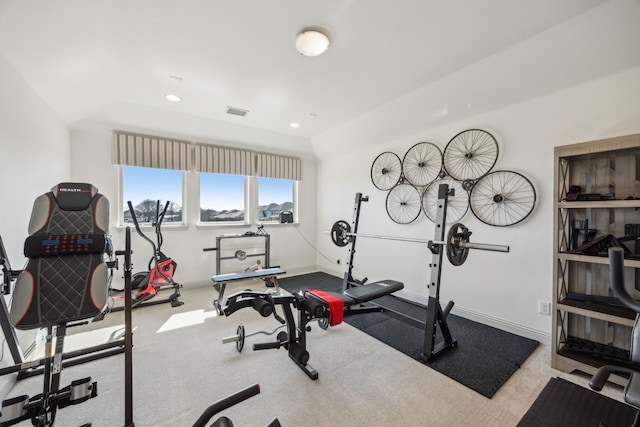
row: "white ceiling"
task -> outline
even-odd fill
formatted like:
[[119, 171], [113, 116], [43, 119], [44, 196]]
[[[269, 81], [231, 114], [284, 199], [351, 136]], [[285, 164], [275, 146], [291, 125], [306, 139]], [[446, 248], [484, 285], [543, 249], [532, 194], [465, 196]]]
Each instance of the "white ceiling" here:
[[[607, 1], [602, 0], [178, 0], [0, 0], [0, 53], [70, 127], [87, 120], [100, 121], [111, 110], [125, 106], [140, 110], [182, 113], [202, 120], [223, 121], [305, 138], [311, 138], [555, 26]], [[295, 49], [295, 36], [304, 28], [314, 26], [326, 27], [333, 42], [327, 54], [314, 58], [302, 57]], [[227, 105], [250, 111], [244, 118], [226, 114]], [[178, 94], [184, 101], [175, 104], [164, 99], [166, 93]], [[302, 127], [293, 130], [289, 123], [298, 122]], [[169, 76], [179, 76], [183, 82], [174, 82]]]

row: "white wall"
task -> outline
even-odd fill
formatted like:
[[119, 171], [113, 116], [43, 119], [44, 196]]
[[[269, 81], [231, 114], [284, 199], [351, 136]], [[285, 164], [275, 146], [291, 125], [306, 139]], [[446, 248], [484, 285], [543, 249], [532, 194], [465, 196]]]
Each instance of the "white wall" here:
[[[423, 215], [412, 225], [397, 225], [385, 213], [386, 192], [375, 189], [370, 178], [370, 167], [376, 156], [384, 151], [393, 151], [402, 158], [408, 148], [420, 141], [433, 142], [443, 150], [450, 139], [460, 131], [471, 128], [485, 129], [497, 138], [500, 151], [495, 170], [511, 170], [522, 173], [535, 184], [538, 200], [533, 214], [522, 223], [511, 227], [491, 227], [480, 222], [469, 212], [461, 221], [473, 231], [471, 241], [510, 245], [511, 253], [472, 251], [464, 265], [455, 268], [447, 263], [443, 267], [441, 301], [455, 300], [453, 312], [548, 342], [551, 334], [551, 317], [538, 314], [538, 300], [552, 301], [553, 146], [640, 132], [640, 50], [636, 47], [640, 36], [640, 3], [633, 1], [609, 2], [594, 12], [583, 16], [360, 117], [311, 140], [320, 160], [318, 175], [318, 228], [319, 250], [332, 259], [347, 258], [346, 248], [335, 247], [325, 233], [338, 218], [351, 222], [355, 192], [371, 196], [363, 205], [359, 231], [364, 233], [432, 239], [435, 226]], [[358, 240], [353, 275], [374, 280], [389, 278], [403, 281], [408, 294], [417, 300], [426, 297], [431, 255], [425, 245], [363, 238]], [[318, 263], [324, 269], [338, 273], [342, 269], [319, 256]]]
[[46, 192], [58, 183], [68, 180], [70, 176], [70, 132], [63, 123], [34, 91], [16, 72], [4, 58], [0, 56], [0, 134], [0, 200], [2, 200], [2, 219], [0, 223], [0, 232], [15, 269], [19, 268], [25, 260], [22, 254], [22, 248], [27, 231], [33, 201], [37, 196]]
[[[35, 92], [25, 82], [0, 55], [0, 137], [0, 198], [2, 202], [0, 222], [0, 232], [13, 269], [21, 269], [26, 261], [22, 250], [24, 241], [28, 234], [28, 228], [33, 202], [36, 197], [48, 191], [57, 183], [67, 181], [70, 175], [70, 138], [68, 129]], [[25, 352], [38, 331], [16, 331]], [[0, 397], [15, 382], [11, 376], [0, 377]], [[6, 343], [2, 341], [4, 358], [0, 362], [0, 366], [13, 365]]]
[[[215, 274], [215, 252], [203, 252], [202, 248], [215, 246], [215, 236], [219, 234], [242, 233], [256, 230], [255, 219], [253, 224], [244, 226], [227, 226], [199, 227], [195, 225], [199, 215], [198, 196], [198, 173], [187, 173], [187, 226], [175, 228], [168, 226], [163, 227], [164, 244], [163, 251], [178, 263], [175, 279], [186, 287], [192, 286], [211, 285], [210, 277]], [[312, 156], [298, 153], [303, 160], [302, 168], [303, 178], [299, 186], [299, 224], [281, 224], [265, 225], [265, 230], [271, 234], [271, 265], [279, 265], [289, 273], [312, 270], [316, 268], [315, 249], [310, 245], [315, 245], [316, 234], [316, 162]], [[111, 202], [111, 231], [116, 249], [124, 245], [124, 230], [117, 225], [119, 168], [111, 163], [111, 145], [113, 137], [112, 129], [131, 130], [119, 125], [110, 125], [88, 129], [77, 129], [72, 131], [72, 180], [93, 183]], [[134, 271], [144, 270], [151, 255], [151, 246], [133, 233], [133, 253]], [[178, 135], [182, 140], [237, 146], [237, 143], [187, 135]], [[136, 128], [135, 131], [156, 135], [171, 136], [153, 129]], [[154, 238], [153, 229], [145, 229], [149, 237]], [[242, 147], [252, 149], [251, 143]], [[265, 133], [263, 139], [271, 136]]]

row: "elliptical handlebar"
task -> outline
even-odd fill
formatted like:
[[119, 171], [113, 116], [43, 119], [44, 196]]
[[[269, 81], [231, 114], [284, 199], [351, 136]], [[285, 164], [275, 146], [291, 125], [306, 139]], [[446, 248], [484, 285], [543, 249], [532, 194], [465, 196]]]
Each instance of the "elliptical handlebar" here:
[[133, 206], [131, 201], [127, 202], [129, 208], [130, 214], [134, 223], [135, 228], [138, 235], [151, 244], [153, 248], [153, 252], [155, 255], [156, 251], [156, 244], [142, 232]]

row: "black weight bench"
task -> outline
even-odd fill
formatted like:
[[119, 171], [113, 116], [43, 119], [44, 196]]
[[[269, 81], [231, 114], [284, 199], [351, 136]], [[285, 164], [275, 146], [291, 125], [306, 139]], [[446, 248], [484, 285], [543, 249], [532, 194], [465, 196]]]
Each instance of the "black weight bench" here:
[[[264, 317], [274, 316], [281, 324], [286, 325], [286, 331], [281, 331], [277, 336], [277, 341], [253, 344], [253, 350], [273, 349], [283, 347], [288, 350], [290, 358], [313, 380], [318, 379], [318, 373], [308, 364], [309, 354], [306, 348], [306, 334], [309, 322], [316, 319], [333, 327], [342, 322], [343, 315], [348, 313], [356, 306], [403, 289], [403, 283], [393, 280], [384, 280], [349, 289], [344, 293], [307, 290], [301, 293], [282, 295], [265, 292], [242, 291], [231, 295], [222, 311], [226, 317], [243, 308], [251, 307], [257, 311]], [[276, 306], [282, 306], [284, 318], [277, 314]], [[298, 324], [293, 313], [294, 309], [298, 311]], [[238, 336], [238, 339], [244, 340], [244, 336]], [[236, 346], [241, 352], [242, 346]]]
[[332, 292], [328, 292], [329, 294], [340, 297], [345, 303], [345, 307], [350, 308], [351, 306], [367, 302], [403, 289], [404, 287], [403, 283], [393, 280], [382, 280], [384, 281], [375, 282], [350, 288], [341, 293]]

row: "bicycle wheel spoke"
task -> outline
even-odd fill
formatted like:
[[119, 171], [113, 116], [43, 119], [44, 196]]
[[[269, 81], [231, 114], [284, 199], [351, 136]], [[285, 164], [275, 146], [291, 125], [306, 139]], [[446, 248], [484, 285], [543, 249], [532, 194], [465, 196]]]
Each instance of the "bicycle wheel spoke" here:
[[469, 209], [469, 201], [468, 194], [463, 188], [460, 182], [449, 177], [445, 177], [432, 182], [425, 190], [422, 197], [422, 204], [424, 213], [428, 219], [435, 223], [436, 221], [439, 186], [444, 183], [449, 185], [449, 190], [454, 189], [454, 194], [448, 196], [447, 203], [446, 224], [452, 224], [458, 222], [462, 219]]
[[411, 147], [404, 156], [402, 163], [403, 174], [409, 183], [419, 186], [424, 186], [435, 180], [442, 170], [442, 154], [440, 150], [435, 144], [427, 142], [421, 142]]
[[443, 166], [448, 175], [460, 181], [469, 180], [477, 180], [489, 172], [496, 163], [498, 154], [498, 146], [494, 137], [487, 132], [479, 129], [472, 129], [461, 132], [452, 139], [445, 148], [443, 156]]
[[377, 156], [372, 165], [371, 170], [371, 178], [375, 187], [381, 190], [389, 190], [395, 186], [399, 182], [402, 171], [402, 166], [399, 158], [395, 153], [389, 152], [384, 152]]
[[387, 213], [394, 222], [401, 224], [407, 224], [413, 222], [419, 215], [421, 208], [421, 197], [419, 191], [413, 185], [401, 183], [392, 188], [387, 195], [386, 204]]
[[521, 174], [510, 171], [496, 171], [486, 175], [479, 180], [473, 188], [470, 198], [471, 210], [479, 220], [490, 225], [503, 226], [513, 225], [522, 221], [531, 213], [535, 205], [536, 199], [535, 189], [529, 180]]

